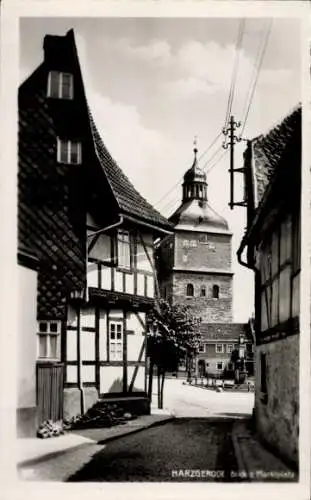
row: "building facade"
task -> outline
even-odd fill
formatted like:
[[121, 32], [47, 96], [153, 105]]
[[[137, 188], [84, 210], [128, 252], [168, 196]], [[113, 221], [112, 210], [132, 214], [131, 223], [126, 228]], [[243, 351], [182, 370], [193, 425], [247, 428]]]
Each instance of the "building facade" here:
[[206, 175], [198, 166], [197, 157], [197, 149], [194, 149], [194, 161], [192, 167], [185, 173], [182, 189], [182, 204], [169, 219], [174, 227], [174, 234], [166, 237], [162, 240], [157, 253], [158, 272], [161, 295], [174, 303], [178, 302], [190, 306], [196, 315], [201, 318], [203, 322], [223, 322], [228, 323], [232, 321], [232, 284], [233, 274], [231, 268], [231, 240], [232, 234], [229, 230], [226, 220], [217, 214], [208, 203]]
[[32, 437], [36, 434], [37, 422], [36, 381], [36, 338], [35, 333], [37, 325], [36, 313], [37, 303], [38, 261], [33, 249], [20, 245], [18, 249], [17, 261], [18, 293], [19, 314], [18, 318], [17, 355], [17, 423], [18, 437]]
[[254, 372], [254, 361], [253, 342], [250, 323], [233, 323], [229, 324], [221, 323], [203, 323], [200, 328], [202, 340], [197, 357], [198, 370], [201, 375], [209, 376], [217, 376], [221, 377], [225, 376], [233, 378], [235, 366], [233, 356], [237, 356], [245, 361], [245, 369], [251, 376]]
[[255, 324], [256, 346], [256, 386], [255, 409], [257, 429], [263, 439], [293, 465], [298, 466], [299, 404], [299, 348], [300, 246], [301, 149], [301, 107], [298, 107], [277, 126], [268, 133], [248, 142], [244, 163], [248, 217], [246, 233], [238, 251], [239, 262], [255, 271]]
[[66, 417], [84, 412], [101, 396], [146, 395], [146, 314], [153, 305], [155, 289], [154, 240], [171, 232], [173, 227], [136, 190], [109, 153], [98, 132], [87, 102], [73, 30], [62, 36], [46, 36], [44, 40], [44, 60], [19, 88], [19, 241], [35, 249], [39, 262], [35, 328], [32, 339], [36, 339], [37, 388], [38, 404], [43, 406], [49, 384], [47, 367], [51, 368], [50, 377], [59, 384], [55, 397], [63, 406]]

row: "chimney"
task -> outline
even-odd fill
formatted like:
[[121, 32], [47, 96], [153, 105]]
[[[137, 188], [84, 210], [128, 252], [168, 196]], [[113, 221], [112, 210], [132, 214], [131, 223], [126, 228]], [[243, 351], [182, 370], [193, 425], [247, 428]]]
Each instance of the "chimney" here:
[[44, 38], [43, 46], [44, 54], [44, 61], [48, 64], [51, 69], [69, 71], [72, 69], [73, 63], [75, 56], [75, 47], [73, 30], [69, 30], [65, 36], [47, 35]]

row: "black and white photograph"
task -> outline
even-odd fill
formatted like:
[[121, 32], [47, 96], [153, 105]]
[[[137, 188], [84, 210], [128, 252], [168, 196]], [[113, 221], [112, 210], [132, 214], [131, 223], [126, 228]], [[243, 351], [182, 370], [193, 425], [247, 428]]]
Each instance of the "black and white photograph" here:
[[13, 410], [16, 430], [16, 472], [19, 484], [37, 483], [44, 493], [44, 483], [166, 483], [172, 488], [187, 483], [203, 487], [232, 483], [245, 487], [273, 484], [276, 492], [298, 486], [308, 476], [308, 435], [303, 443], [301, 425], [306, 431], [310, 396], [301, 388], [302, 370], [309, 377], [310, 356], [302, 360], [302, 345], [310, 349], [301, 313], [307, 296], [302, 245], [309, 241], [304, 234], [303, 218], [304, 162], [304, 69], [309, 55], [306, 34], [304, 2], [297, 2], [296, 16], [280, 1], [280, 12], [267, 8], [254, 14], [250, 5], [248, 9], [197, 14], [179, 15], [177, 7], [168, 14], [126, 13], [81, 14], [72, 4], [62, 16], [49, 3], [48, 14], [18, 14], [16, 48], [18, 56], [17, 81], [11, 83], [16, 101], [16, 158], [12, 170], [15, 181], [16, 239], [10, 255], [14, 265], [17, 310], [10, 311], [16, 318], [15, 352], [4, 354], [16, 358], [16, 397]]

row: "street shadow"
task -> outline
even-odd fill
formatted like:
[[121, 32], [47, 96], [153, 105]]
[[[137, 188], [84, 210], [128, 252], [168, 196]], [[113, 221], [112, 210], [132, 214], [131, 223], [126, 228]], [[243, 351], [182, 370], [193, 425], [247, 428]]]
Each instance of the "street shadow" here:
[[[237, 471], [238, 467], [231, 436], [234, 418], [230, 415], [225, 418], [220, 417], [204, 418], [176, 418], [162, 425], [142, 430], [138, 433], [121, 437], [108, 443], [92, 456], [91, 460], [67, 479], [66, 482], [196, 482], [241, 482], [237, 475], [232, 475], [232, 471]], [[192, 477], [180, 475], [173, 475], [171, 471], [187, 471], [210, 471], [210, 475], [205, 477], [197, 476]]]

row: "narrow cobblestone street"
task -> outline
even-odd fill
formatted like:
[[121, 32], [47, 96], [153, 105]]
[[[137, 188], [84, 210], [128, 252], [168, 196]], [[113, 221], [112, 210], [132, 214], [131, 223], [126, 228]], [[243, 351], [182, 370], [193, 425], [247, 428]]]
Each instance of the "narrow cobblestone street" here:
[[[200, 418], [190, 419], [185, 417], [166, 424], [119, 440], [109, 444], [94, 456], [91, 461], [76, 474], [70, 478], [70, 481], [163, 481], [200, 480], [219, 481], [231, 480], [230, 473], [238, 468], [237, 467], [230, 436], [233, 421], [210, 421]], [[213, 474], [204, 478], [196, 477], [196, 471], [208, 471]]]
[[[231, 437], [232, 427], [236, 419], [243, 419], [251, 415], [253, 400], [253, 393], [217, 393], [213, 391], [185, 385], [182, 380], [168, 379], [165, 388], [164, 407], [176, 417], [173, 421], [127, 436], [105, 444], [98, 444], [98, 428], [94, 433], [94, 442], [37, 464], [26, 468], [22, 471], [24, 479], [35, 480], [64, 481], [216, 481], [231, 481], [236, 479], [231, 474], [238, 469]], [[87, 430], [87, 437], [92, 438], [92, 430]], [[155, 411], [156, 394], [154, 394], [153, 401]]]

